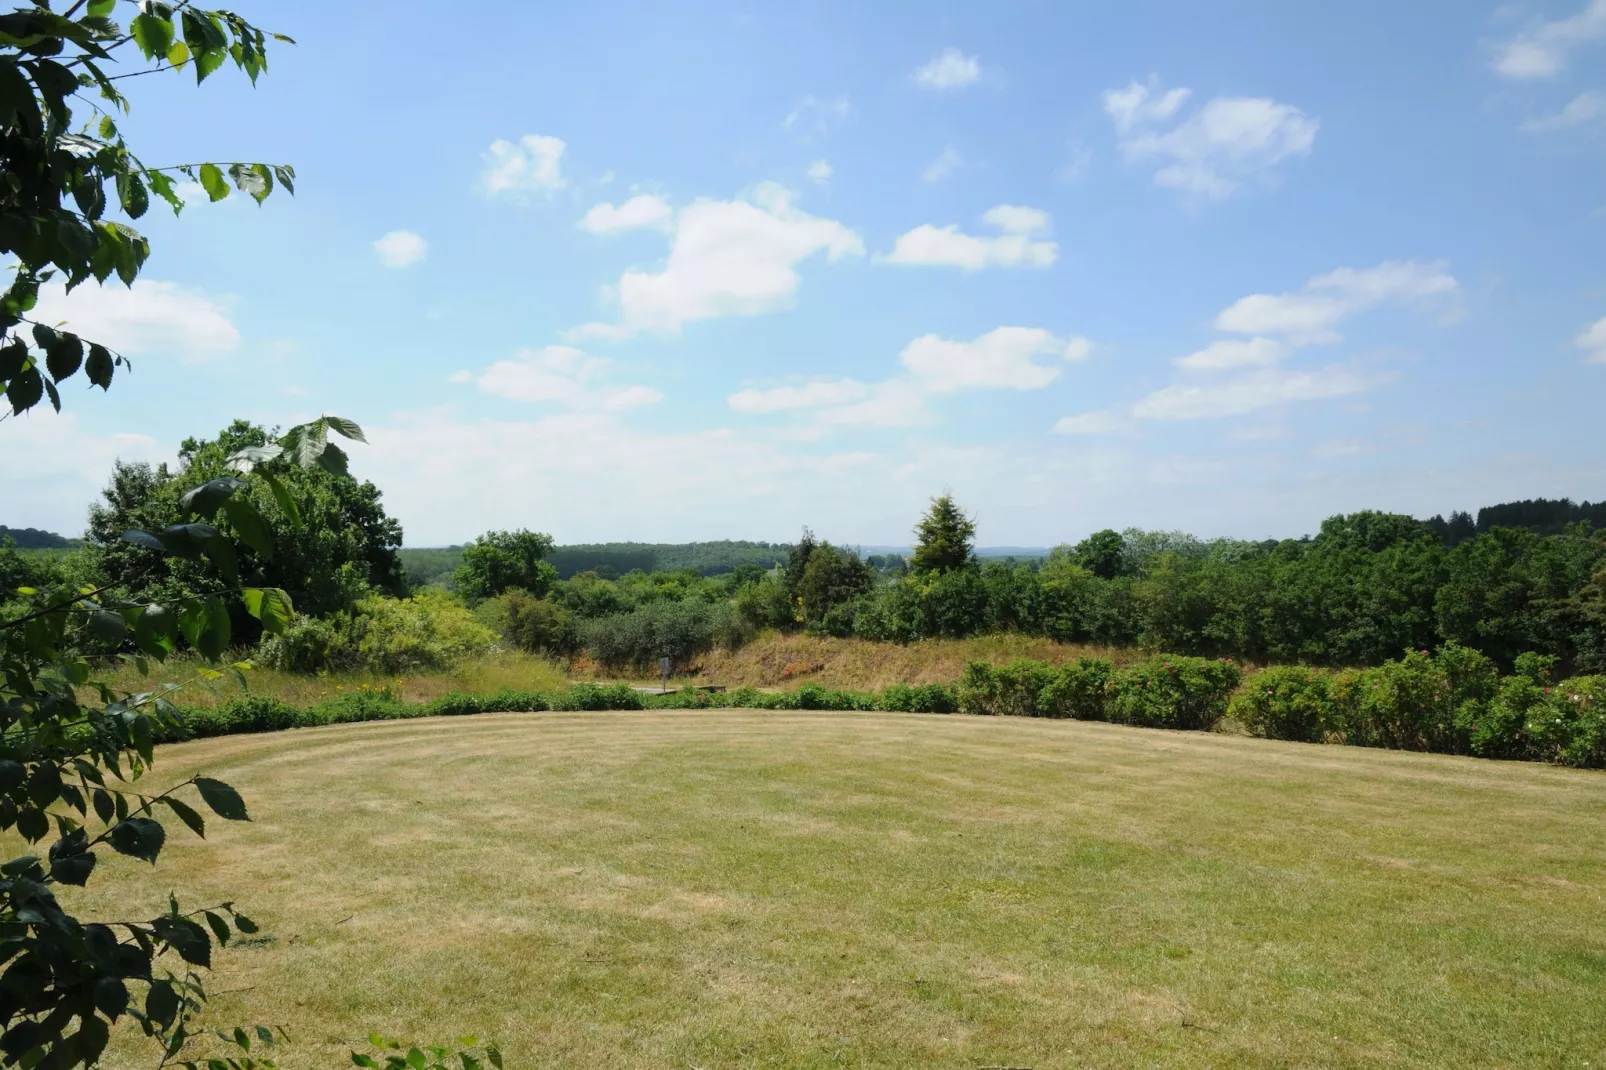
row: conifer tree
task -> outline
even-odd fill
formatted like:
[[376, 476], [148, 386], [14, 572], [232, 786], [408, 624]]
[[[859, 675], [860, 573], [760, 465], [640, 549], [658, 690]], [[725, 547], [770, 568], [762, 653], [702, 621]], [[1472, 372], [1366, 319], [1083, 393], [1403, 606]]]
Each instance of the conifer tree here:
[[969, 567], [973, 562], [974, 521], [963, 513], [949, 493], [934, 499], [930, 508], [915, 530], [918, 541], [911, 563], [913, 570], [918, 573], [929, 572], [942, 573]]

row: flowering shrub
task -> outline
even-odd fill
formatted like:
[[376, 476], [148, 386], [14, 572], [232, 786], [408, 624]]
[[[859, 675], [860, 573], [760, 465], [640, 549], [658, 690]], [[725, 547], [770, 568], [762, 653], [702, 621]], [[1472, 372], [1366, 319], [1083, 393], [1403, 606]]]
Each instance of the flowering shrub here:
[[1324, 740], [1333, 719], [1333, 707], [1329, 684], [1331, 674], [1321, 670], [1298, 666], [1279, 666], [1266, 669], [1250, 677], [1241, 693], [1234, 697], [1229, 706], [1229, 715], [1255, 735], [1266, 738], [1316, 743]]
[[1107, 706], [1109, 700], [1114, 667], [1109, 660], [1083, 657], [1073, 664], [1061, 666], [1041, 690], [1038, 697], [1040, 716], [1086, 720], [1106, 720], [1108, 715]]

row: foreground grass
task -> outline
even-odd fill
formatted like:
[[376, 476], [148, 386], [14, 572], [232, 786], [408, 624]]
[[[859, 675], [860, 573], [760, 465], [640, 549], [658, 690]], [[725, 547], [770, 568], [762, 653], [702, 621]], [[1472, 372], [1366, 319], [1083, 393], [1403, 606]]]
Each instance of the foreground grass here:
[[274, 937], [218, 956], [212, 1020], [284, 1023], [298, 1042], [281, 1052], [287, 1066], [336, 1065], [369, 1029], [429, 1040], [470, 1032], [498, 1038], [516, 1067], [1580, 1066], [1606, 1059], [1606, 776], [1563, 769], [1085, 724], [910, 715], [716, 712], [509, 715], [341, 726], [171, 746], [158, 753], [161, 781], [204, 770], [242, 788], [257, 822], [217, 828], [204, 844], [175, 833], [159, 870], [114, 858], [77, 902], [113, 916], [159, 909], [170, 886], [192, 901], [234, 897]]

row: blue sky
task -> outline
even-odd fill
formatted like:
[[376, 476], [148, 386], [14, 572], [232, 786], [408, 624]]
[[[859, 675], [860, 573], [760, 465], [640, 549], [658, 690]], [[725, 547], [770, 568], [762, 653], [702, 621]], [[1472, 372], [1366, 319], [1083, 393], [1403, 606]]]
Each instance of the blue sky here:
[[240, 76], [143, 78], [126, 131], [148, 164], [236, 158], [294, 164], [299, 192], [257, 206], [239, 196], [141, 220], [156, 249], [135, 291], [85, 289], [46, 308], [136, 360], [107, 396], [68, 392], [68, 416], [40, 412], [0, 424], [0, 439], [39, 462], [0, 473], [0, 523], [76, 531], [113, 458], [169, 458], [183, 436], [213, 433], [235, 415], [281, 426], [326, 411], [357, 419], [371, 434], [353, 469], [378, 483], [414, 546], [462, 541], [488, 528], [532, 526], [563, 541], [792, 538], [804, 523], [837, 542], [902, 543], [927, 498], [948, 489], [977, 516], [983, 544], [1049, 545], [1128, 524], [1261, 538], [1312, 532], [1324, 516], [1370, 506], [1424, 515], [1528, 496], [1606, 497], [1606, 166], [1606, 0], [1418, 4], [513, 5], [467, 27], [430, 4], [284, 1], [244, 13], [296, 38], [253, 91]]

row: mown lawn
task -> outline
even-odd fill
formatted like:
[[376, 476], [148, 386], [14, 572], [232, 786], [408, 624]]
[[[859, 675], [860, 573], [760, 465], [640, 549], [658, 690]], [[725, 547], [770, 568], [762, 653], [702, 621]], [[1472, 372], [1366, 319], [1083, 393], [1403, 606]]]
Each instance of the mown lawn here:
[[160, 868], [114, 859], [78, 899], [117, 916], [158, 909], [171, 886], [188, 901], [234, 897], [273, 937], [220, 954], [211, 1020], [282, 1023], [297, 1041], [279, 1052], [284, 1066], [345, 1066], [345, 1045], [373, 1029], [428, 1041], [467, 1032], [497, 1038], [515, 1067], [977, 1067], [1606, 1066], [1606, 775], [1536, 766], [1073, 723], [889, 714], [651, 712], [488, 716], [352, 725], [176, 745], [159, 752], [158, 781], [206, 770], [239, 786], [258, 820], [195, 842], [176, 825]]

